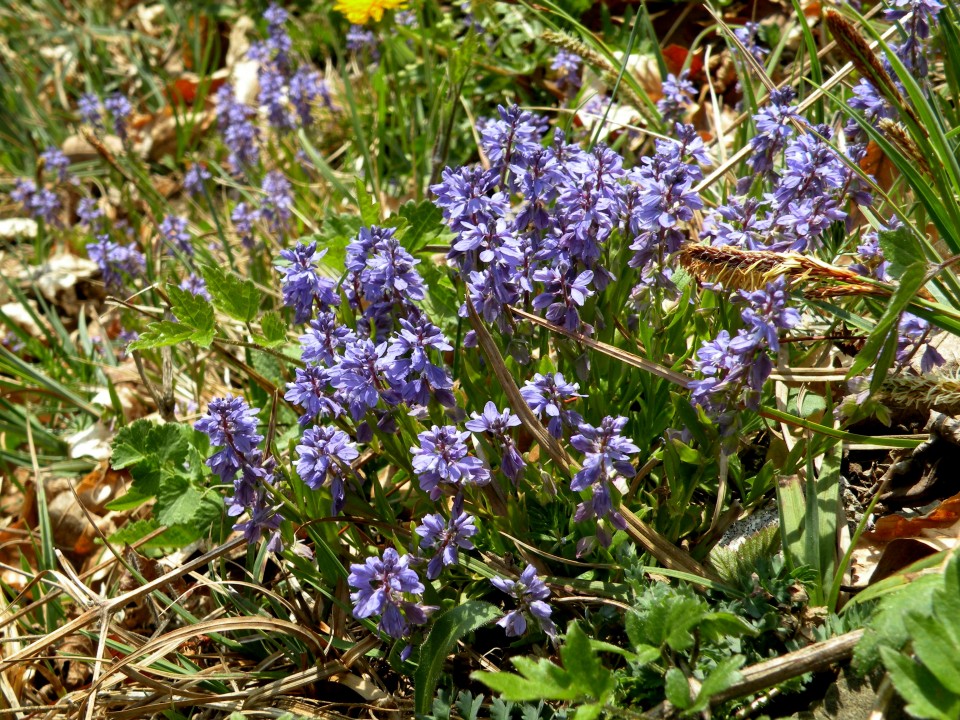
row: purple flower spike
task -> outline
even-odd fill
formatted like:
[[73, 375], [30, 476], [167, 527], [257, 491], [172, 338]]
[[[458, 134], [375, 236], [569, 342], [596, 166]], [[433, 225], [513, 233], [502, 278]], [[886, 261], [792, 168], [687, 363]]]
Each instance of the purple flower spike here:
[[473, 419], [465, 423], [466, 428], [475, 433], [489, 433], [498, 444], [502, 452], [501, 471], [516, 484], [525, 466], [525, 462], [516, 447], [513, 439], [508, 433], [510, 428], [521, 424], [520, 419], [508, 409], [500, 413], [493, 401], [487, 401], [482, 415], [476, 413], [472, 414]]
[[209, 458], [206, 464], [225, 482], [231, 482], [243, 463], [242, 456], [255, 450], [264, 437], [256, 432], [260, 421], [257, 416], [258, 409], [251, 408], [242, 397], [233, 397], [229, 393], [226, 397], [213, 399], [208, 406], [208, 413], [194, 424], [195, 429], [208, 435], [212, 445], [224, 448]]
[[348, 585], [359, 589], [350, 595], [354, 605], [353, 616], [360, 619], [380, 614], [379, 628], [389, 636], [400, 639], [410, 635], [412, 625], [425, 624], [429, 613], [434, 609], [406, 599], [406, 595], [419, 595], [423, 593], [424, 587], [415, 571], [410, 568], [411, 555], [400, 556], [394, 548], [388, 548], [384, 551], [382, 560], [378, 557], [368, 557], [363, 564], [351, 564]]
[[586, 397], [578, 392], [579, 386], [575, 383], [567, 383], [561, 373], [542, 375], [538, 373], [521, 388], [521, 394], [536, 416], [542, 419], [548, 419], [547, 430], [556, 438], [563, 438], [563, 426], [576, 427], [582, 421], [582, 417], [574, 411], [565, 409], [567, 399]]
[[181, 290], [187, 291], [196, 296], [202, 297], [208, 301], [213, 301], [207, 287], [205, 280], [194, 273], [192, 273], [182, 280], [179, 286]]
[[300, 242], [293, 248], [280, 252], [280, 257], [290, 262], [289, 266], [276, 266], [283, 277], [281, 281], [284, 305], [295, 308], [295, 323], [304, 323], [311, 319], [315, 307], [322, 312], [326, 312], [333, 306], [339, 305], [340, 297], [336, 291], [336, 284], [334, 280], [319, 275], [317, 271], [319, 262], [326, 253], [326, 249], [316, 252], [316, 242], [306, 244]]
[[285, 399], [304, 408], [304, 413], [299, 420], [300, 426], [305, 426], [318, 417], [336, 417], [343, 413], [342, 407], [328, 394], [328, 388], [330, 381], [330, 374], [328, 370], [319, 366], [308, 364], [305, 368], [296, 370], [296, 381], [287, 384], [287, 391], [284, 396]]
[[469, 539], [478, 532], [474, 524], [474, 518], [461, 510], [456, 503], [448, 522], [439, 514], [427, 515], [414, 531], [422, 538], [420, 544], [421, 549], [435, 549], [436, 553], [428, 564], [426, 577], [431, 580], [438, 578], [443, 567], [458, 563], [458, 549], [473, 550], [474, 546]]
[[517, 600], [518, 607], [496, 623], [505, 629], [507, 636], [516, 637], [523, 635], [527, 629], [526, 614], [530, 615], [537, 621], [544, 632], [551, 637], [556, 636], [556, 627], [551, 618], [552, 609], [545, 601], [551, 594], [544, 582], [536, 574], [536, 570], [532, 565], [528, 565], [521, 574], [519, 580], [515, 581], [501, 578], [493, 578], [490, 582], [498, 589]]
[[191, 237], [187, 229], [188, 225], [186, 218], [173, 215], [167, 215], [160, 224], [159, 228], [161, 235], [164, 240], [172, 250], [178, 250], [189, 256], [194, 256], [194, 250], [190, 241]]
[[439, 427], [434, 425], [431, 430], [419, 433], [420, 446], [410, 448], [413, 455], [412, 465], [419, 479], [420, 488], [429, 494], [432, 500], [438, 500], [442, 493], [440, 483], [451, 484], [461, 492], [464, 484], [484, 485], [490, 481], [489, 471], [478, 458], [469, 456], [465, 440], [470, 436], [470, 432], [458, 432], [454, 426]]
[[305, 432], [301, 444], [296, 447], [299, 458], [296, 464], [298, 474], [307, 486], [315, 490], [320, 488], [329, 476], [333, 505], [333, 515], [339, 514], [345, 502], [345, 478], [351, 463], [360, 456], [356, 446], [345, 432], [331, 427], [312, 427]]

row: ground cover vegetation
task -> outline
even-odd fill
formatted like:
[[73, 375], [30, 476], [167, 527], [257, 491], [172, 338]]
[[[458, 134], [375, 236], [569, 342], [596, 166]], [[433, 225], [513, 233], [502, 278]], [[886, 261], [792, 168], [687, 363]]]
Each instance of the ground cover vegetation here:
[[593, 718], [900, 717], [960, 717], [960, 559], [960, 491], [950, 470], [959, 454], [960, 217], [960, 13], [952, 1], [892, 0], [887, 3], [636, 3], [355, 0], [280, 3], [31, 1], [0, 7], [0, 468], [2, 472], [0, 705], [13, 717], [254, 717]]

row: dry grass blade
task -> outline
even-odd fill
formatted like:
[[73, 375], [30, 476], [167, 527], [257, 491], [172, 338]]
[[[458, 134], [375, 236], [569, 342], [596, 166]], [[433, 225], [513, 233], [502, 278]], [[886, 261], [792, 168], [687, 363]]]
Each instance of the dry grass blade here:
[[[90, 687], [90, 692], [96, 692], [99, 688], [109, 685], [109, 681], [128, 665], [135, 664], [141, 672], [149, 672], [149, 665], [177, 648], [190, 638], [208, 633], [221, 633], [243, 630], [251, 630], [263, 632], [273, 632], [298, 636], [316, 646], [319, 652], [323, 652], [324, 638], [304, 626], [289, 621], [263, 617], [230, 617], [199, 622], [170, 632], [146, 643], [131, 654], [108, 667], [106, 673]], [[141, 656], [146, 656], [143, 660], [136, 662]]]
[[497, 347], [495, 342], [481, 320], [468, 295], [467, 302], [470, 322], [477, 336], [478, 343], [485, 355], [496, 377], [509, 400], [512, 407], [527, 430], [550, 457], [567, 474], [573, 462], [554, 437], [550, 435], [533, 413], [522, 396]]
[[245, 538], [238, 537], [181, 566], [134, 590], [116, 597], [107, 602], [101, 607], [93, 607], [62, 627], [10, 656], [0, 661], [0, 670], [34, 657], [47, 648], [74, 633], [87, 627], [99, 619], [104, 610], [113, 611], [141, 597], [162, 589], [173, 580], [203, 567], [214, 560], [245, 544]]
[[644, 370], [654, 375], [684, 388], [688, 387], [691, 379], [685, 375], [611, 345], [593, 339], [580, 333], [574, 332], [550, 322], [538, 316], [515, 307], [511, 306], [510, 311], [517, 316], [547, 329], [575, 340], [587, 347], [598, 351], [624, 363]]

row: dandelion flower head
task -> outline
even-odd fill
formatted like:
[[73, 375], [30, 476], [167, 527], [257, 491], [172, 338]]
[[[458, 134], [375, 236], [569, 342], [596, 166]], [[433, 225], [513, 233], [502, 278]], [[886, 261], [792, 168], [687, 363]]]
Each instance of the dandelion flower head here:
[[407, 0], [337, 0], [333, 8], [343, 15], [350, 22], [357, 25], [364, 25], [372, 19], [380, 22], [385, 11], [401, 8], [405, 6]]

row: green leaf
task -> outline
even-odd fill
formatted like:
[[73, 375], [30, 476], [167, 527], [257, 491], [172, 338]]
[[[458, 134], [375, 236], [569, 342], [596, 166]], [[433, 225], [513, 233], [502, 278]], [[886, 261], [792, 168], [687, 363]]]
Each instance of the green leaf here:
[[[870, 365], [875, 363], [882, 349], [888, 341], [888, 337], [896, 334], [896, 327], [901, 314], [915, 297], [918, 290], [923, 286], [927, 271], [926, 262], [916, 262], [905, 269], [899, 285], [893, 293], [884, 312], [848, 371], [849, 378], [863, 373]], [[885, 368], [880, 376], [885, 375]]]
[[735, 655], [719, 662], [703, 682], [695, 702], [689, 709], [689, 713], [699, 713], [707, 708], [712, 697], [728, 688], [740, 679], [739, 668], [745, 663], [745, 658], [740, 655]]
[[688, 679], [679, 668], [673, 667], [667, 671], [665, 679], [665, 691], [667, 699], [671, 704], [681, 710], [686, 710], [693, 705]]
[[200, 269], [216, 307], [229, 316], [244, 323], [252, 322], [258, 315], [260, 305], [261, 295], [253, 281], [241, 279], [233, 273], [227, 272], [216, 266], [204, 266]]
[[287, 328], [280, 315], [275, 311], [271, 311], [264, 314], [261, 319], [260, 324], [263, 336], [254, 336], [255, 343], [265, 347], [275, 347], [283, 344], [286, 340]]
[[[195, 530], [184, 526], [177, 526], [168, 529], [156, 537], [138, 546], [138, 549], [144, 550], [158, 548], [182, 547], [196, 540], [198, 536]], [[137, 542], [160, 527], [161, 523], [155, 519], [135, 521], [125, 526], [109, 537], [110, 542], [117, 545], [132, 544]]]
[[430, 711], [435, 689], [447, 656], [462, 637], [497, 618], [502, 613], [495, 605], [481, 601], [471, 600], [444, 613], [435, 619], [429, 635], [421, 647], [419, 665], [414, 675], [415, 699], [415, 709], [418, 714], [426, 714]]
[[565, 670], [574, 680], [574, 686], [582, 696], [592, 697], [599, 701], [604, 702], [608, 694], [614, 690], [615, 682], [612, 672], [603, 666], [595, 650], [591, 648], [590, 640], [574, 620], [569, 626], [565, 642], [560, 651]]
[[157, 424], [144, 419], [139, 419], [119, 430], [114, 439], [110, 465], [115, 469], [122, 469], [149, 460], [159, 465], [182, 463], [188, 453], [189, 445], [185, 432], [187, 426], [177, 423]]
[[594, 720], [599, 717], [604, 707], [601, 703], [591, 703], [579, 706], [573, 717], [573, 720]]
[[888, 647], [880, 647], [880, 653], [884, 664], [897, 691], [907, 702], [906, 710], [914, 717], [930, 720], [955, 720], [960, 714], [960, 698], [948, 692], [939, 683], [934, 675], [924, 666], [916, 662], [910, 657]]
[[406, 225], [402, 238], [404, 247], [411, 253], [415, 253], [447, 231], [447, 227], [443, 221], [442, 210], [429, 200], [424, 200], [418, 203], [410, 201], [401, 206], [397, 215], [404, 220]]
[[355, 182], [357, 202], [363, 224], [367, 226], [377, 225], [380, 220], [380, 210], [378, 205], [373, 198], [367, 191], [363, 179], [357, 178]]
[[138, 350], [169, 346], [190, 340], [203, 347], [209, 347], [215, 334], [213, 307], [203, 298], [181, 289], [169, 283], [166, 287], [170, 300], [172, 312], [180, 322], [176, 323], [168, 320], [151, 323], [138, 339], [130, 344], [130, 350]]
[[880, 247], [883, 252], [884, 257], [888, 262], [887, 271], [895, 279], [900, 278], [909, 266], [924, 260], [924, 254], [915, 237], [906, 226], [901, 226], [891, 230], [880, 230], [877, 234]]
[[170, 321], [159, 321], [149, 325], [147, 329], [140, 333], [139, 337], [128, 346], [131, 351], [156, 348], [175, 345], [193, 338], [198, 329], [183, 324]]
[[919, 659], [948, 691], [960, 696], [960, 650], [952, 642], [947, 627], [957, 622], [957, 618], [951, 618], [946, 622], [941, 621], [940, 614], [935, 611], [934, 617], [911, 614], [906, 619], [906, 627], [911, 637], [914, 651]]
[[567, 671], [545, 658], [535, 661], [528, 657], [521, 656], [510, 659], [521, 674], [505, 673], [489, 673], [475, 672], [470, 676], [483, 682], [509, 700], [520, 702], [544, 699], [559, 700], [574, 700], [582, 694], [580, 688], [574, 684], [574, 679]]
[[705, 615], [700, 624], [700, 630], [704, 638], [718, 643], [725, 637], [756, 636], [759, 632], [743, 618], [732, 613], [724, 612], [710, 612]]

